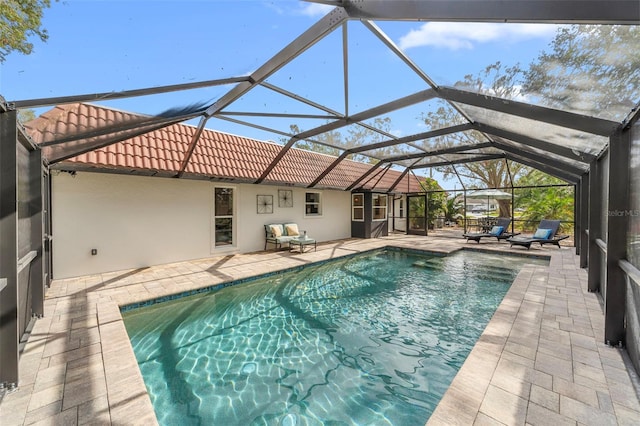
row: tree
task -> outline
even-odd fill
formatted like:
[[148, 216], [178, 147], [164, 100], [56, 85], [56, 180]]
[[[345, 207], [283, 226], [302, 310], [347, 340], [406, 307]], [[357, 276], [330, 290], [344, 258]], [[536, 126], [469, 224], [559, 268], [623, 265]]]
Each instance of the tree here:
[[36, 118], [35, 111], [31, 109], [19, 109], [18, 111], [17, 118], [20, 123], [25, 123], [32, 120]]
[[[428, 199], [428, 210], [427, 214], [428, 224], [430, 229], [434, 228], [435, 220], [443, 211], [446, 200], [446, 194], [435, 179], [428, 177], [420, 181], [420, 184], [424, 191], [428, 193], [427, 197]], [[429, 192], [431, 191], [437, 191], [435, 192]]]
[[[334, 130], [323, 133], [313, 137], [312, 140], [301, 140], [296, 143], [296, 148], [303, 149], [334, 156], [339, 156], [343, 150], [354, 147], [358, 147], [383, 141], [389, 139], [382, 134], [369, 128], [360, 126], [353, 126], [348, 128], [346, 138], [339, 130]], [[388, 117], [379, 117], [374, 119], [370, 126], [379, 130], [385, 133], [389, 133], [391, 128], [391, 119]], [[360, 162], [374, 164], [378, 162], [377, 158], [362, 154], [353, 154], [346, 157], [349, 159]], [[391, 153], [398, 152], [396, 146], [386, 147], [375, 150], [368, 154], [378, 157], [382, 157]], [[295, 135], [302, 132], [298, 125], [292, 124], [290, 128], [291, 133]], [[284, 144], [287, 139], [281, 139]]]
[[[347, 143], [349, 147], [357, 147], [387, 141], [393, 138], [390, 136], [392, 129], [392, 122], [390, 117], [377, 117], [371, 122], [366, 124], [380, 131], [379, 132], [367, 127], [359, 126], [353, 126], [348, 129]], [[355, 156], [358, 160], [374, 164], [378, 162], [377, 158], [383, 158], [402, 154], [408, 152], [403, 144], [398, 144], [372, 150], [367, 153], [373, 157], [363, 155]]]
[[0, 2], [0, 63], [4, 62], [8, 54], [13, 51], [17, 51], [27, 55], [31, 53], [33, 49], [33, 44], [28, 41], [29, 37], [36, 35], [43, 41], [48, 40], [48, 33], [41, 25], [44, 9], [50, 7], [50, 0], [4, 0]]
[[552, 52], [542, 52], [525, 74], [523, 89], [529, 96], [538, 97], [540, 103], [556, 108], [621, 121], [635, 105], [640, 92], [640, 26], [583, 25], [560, 27], [550, 46]]
[[464, 207], [463, 204], [458, 197], [454, 195], [446, 199], [446, 200], [443, 206], [444, 216], [445, 214], [445, 220], [451, 222], [455, 222], [462, 213]]
[[[337, 131], [333, 130], [328, 132], [323, 133], [313, 138], [320, 143], [316, 143], [306, 140], [301, 140], [296, 142], [296, 148], [307, 150], [324, 154], [335, 156], [340, 156], [340, 149], [333, 147], [338, 146], [343, 146], [342, 135]], [[290, 128], [292, 134], [298, 134], [302, 132], [298, 125], [292, 124]], [[281, 139], [282, 143], [286, 143], [288, 139]]]
[[499, 60], [493, 64], [488, 65], [485, 69], [475, 76], [471, 74], [465, 75], [464, 79], [454, 85], [459, 88], [480, 93], [485, 93], [494, 96], [507, 99], [512, 99], [520, 96], [521, 92], [520, 84], [523, 76], [523, 71], [518, 63], [511, 67], [504, 67]]
[[[510, 162], [508, 171], [505, 161], [488, 160], [451, 166], [438, 167], [437, 170], [443, 174], [445, 179], [457, 178], [457, 175], [467, 180], [470, 186], [493, 188], [498, 188], [511, 186], [511, 180], [530, 172], [529, 168], [518, 163]], [[463, 89], [508, 99], [520, 96], [520, 81], [524, 73], [518, 64], [511, 67], [504, 67], [499, 61], [488, 66], [477, 75], [466, 75], [462, 81], [457, 82], [455, 86]], [[424, 145], [434, 149], [455, 146], [476, 144], [486, 142], [487, 138], [478, 131], [472, 130], [434, 138], [428, 141], [423, 141]], [[436, 110], [425, 113], [421, 117], [430, 129], [437, 129], [468, 122], [464, 117], [448, 104], [444, 104]], [[510, 200], [498, 200], [500, 216], [506, 217], [510, 216]]]
[[516, 183], [517, 186], [524, 186], [529, 188], [517, 189], [514, 194], [514, 201], [515, 207], [523, 209], [524, 213], [522, 217], [527, 223], [526, 228], [533, 227], [543, 219], [555, 219], [565, 221], [574, 221], [574, 198], [573, 187], [569, 186], [549, 187], [545, 187], [533, 188], [528, 186], [551, 185], [560, 185], [565, 183], [562, 181], [538, 170], [534, 170], [529, 174], [520, 178]]

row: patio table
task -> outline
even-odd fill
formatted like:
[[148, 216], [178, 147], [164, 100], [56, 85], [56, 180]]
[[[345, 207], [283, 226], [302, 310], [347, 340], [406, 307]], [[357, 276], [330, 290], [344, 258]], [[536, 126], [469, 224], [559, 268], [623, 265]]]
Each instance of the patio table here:
[[318, 250], [317, 249], [317, 244], [316, 240], [308, 237], [299, 237], [289, 240], [289, 250], [290, 252], [296, 249], [301, 253], [304, 253], [305, 247], [308, 246], [313, 245], [314, 251]]

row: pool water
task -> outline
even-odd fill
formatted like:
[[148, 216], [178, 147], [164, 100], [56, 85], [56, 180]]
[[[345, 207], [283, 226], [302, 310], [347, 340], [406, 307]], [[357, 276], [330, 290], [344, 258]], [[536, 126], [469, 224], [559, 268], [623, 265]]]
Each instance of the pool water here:
[[124, 312], [124, 321], [159, 422], [165, 425], [424, 425], [477, 340], [523, 264], [531, 259], [464, 252], [442, 257], [387, 250], [329, 262], [211, 292]]

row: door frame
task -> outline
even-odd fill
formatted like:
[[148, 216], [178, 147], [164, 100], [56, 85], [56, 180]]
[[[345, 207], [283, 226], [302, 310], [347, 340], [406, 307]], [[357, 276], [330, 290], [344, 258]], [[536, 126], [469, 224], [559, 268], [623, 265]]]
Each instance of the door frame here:
[[[427, 221], [428, 213], [427, 198], [426, 194], [407, 194], [406, 199], [407, 199], [406, 206], [406, 218], [407, 228], [406, 233], [409, 235], [427, 235]], [[411, 200], [421, 198], [424, 200], [424, 216], [412, 216]], [[410, 225], [413, 218], [419, 219], [423, 219], [424, 228], [412, 229]]]

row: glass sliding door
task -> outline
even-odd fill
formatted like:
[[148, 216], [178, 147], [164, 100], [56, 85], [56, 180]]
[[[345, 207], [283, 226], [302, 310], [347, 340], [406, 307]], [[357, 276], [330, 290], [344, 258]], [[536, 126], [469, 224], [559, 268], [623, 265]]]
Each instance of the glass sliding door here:
[[234, 203], [234, 189], [226, 187], [216, 187], [214, 190], [214, 248], [234, 245]]

